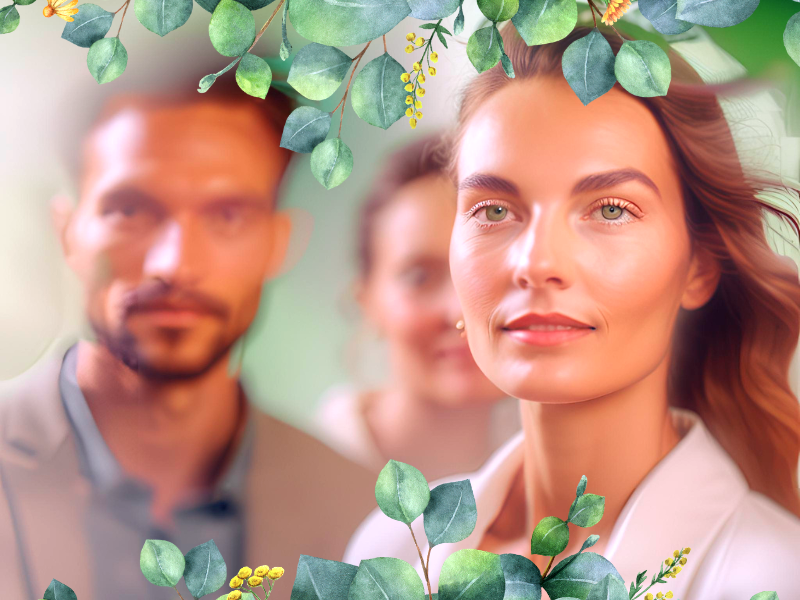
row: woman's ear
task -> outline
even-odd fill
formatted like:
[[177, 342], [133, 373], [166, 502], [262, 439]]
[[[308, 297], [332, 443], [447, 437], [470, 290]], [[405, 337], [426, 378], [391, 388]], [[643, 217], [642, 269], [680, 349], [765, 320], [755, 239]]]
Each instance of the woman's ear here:
[[704, 248], [697, 248], [693, 254], [688, 281], [681, 300], [681, 307], [687, 310], [696, 310], [705, 305], [713, 296], [718, 286], [721, 275], [721, 267], [719, 261]]

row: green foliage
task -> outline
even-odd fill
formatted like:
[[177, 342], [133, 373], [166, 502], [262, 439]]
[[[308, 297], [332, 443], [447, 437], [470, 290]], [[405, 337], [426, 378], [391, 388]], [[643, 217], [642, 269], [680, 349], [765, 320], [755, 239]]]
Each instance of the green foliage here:
[[790, 57], [800, 66], [800, 13], [798, 13], [789, 19], [783, 37], [786, 49]]
[[292, 62], [287, 81], [294, 89], [307, 98], [313, 100], [323, 100], [331, 96], [340, 86], [352, 64], [352, 59], [342, 51], [334, 47], [315, 43], [311, 43], [300, 49]]
[[610, 573], [623, 582], [622, 578], [612, 564], [606, 559], [598, 554], [590, 552], [583, 552], [574, 557], [568, 557], [563, 561], [568, 561], [566, 566], [559, 569], [560, 562], [550, 575], [545, 578], [542, 586], [551, 598], [573, 597], [578, 598], [586, 598], [592, 587], [596, 585]]
[[503, 54], [499, 39], [501, 35], [494, 24], [479, 29], [470, 36], [467, 46], [467, 55], [469, 59], [478, 72], [481, 73], [493, 67], [500, 61]]
[[588, 483], [587, 476], [583, 475], [580, 480], [578, 485], [576, 489], [576, 499], [584, 494]]
[[463, 32], [465, 23], [465, 18], [463, 10], [463, 2], [459, 7], [457, 16], [454, 21], [453, 30], [455, 35], [459, 35]]
[[167, 541], [148, 539], [144, 544], [140, 554], [140, 569], [149, 582], [157, 586], [166, 587], [174, 587], [183, 576], [186, 564], [184, 556], [175, 545]]
[[193, 4], [192, 0], [135, 0], [134, 7], [137, 18], [143, 26], [162, 37], [186, 23], [191, 15]]
[[536, 526], [532, 535], [531, 542], [531, 554], [536, 554], [548, 556], [554, 556], [564, 551], [569, 541], [569, 534], [568, 523], [554, 516], [549, 516], [542, 519]]
[[379, 507], [384, 514], [390, 518], [409, 525], [423, 513], [430, 500], [430, 491], [427, 481], [420, 471], [410, 465], [398, 461], [390, 460], [381, 471], [377, 479], [375, 490], [376, 499]]
[[411, 16], [420, 20], [438, 20], [448, 17], [461, 8], [464, 0], [407, 0], [411, 10]]
[[242, 4], [235, 0], [221, 0], [214, 11], [209, 26], [209, 36], [213, 46], [221, 55], [231, 57], [240, 55], [247, 51], [255, 39], [255, 21], [251, 12]]
[[61, 38], [81, 47], [89, 48], [97, 41], [105, 37], [111, 26], [114, 14], [93, 3], [80, 4], [80, 11], [74, 15], [74, 21], [66, 23]]
[[219, 76], [223, 75], [225, 73], [238, 63], [240, 59], [238, 57], [223, 69], [217, 73], [208, 75], [202, 78], [199, 83], [198, 92], [203, 93], [207, 92]]
[[[252, 11], [262, 8], [276, 1], [277, 0], [240, 0], [245, 7]], [[213, 13], [220, 0], [196, 0], [200, 6], [210, 13]]]
[[[19, 6], [26, 6], [34, 3], [37, 0], [15, 0], [14, 4], [18, 5]], [[81, 10], [82, 10], [85, 5], [81, 5]]]
[[486, 18], [495, 23], [505, 21], [510, 19], [517, 13], [520, 4], [519, 0], [477, 0], [478, 7]]
[[197, 546], [186, 553], [184, 577], [188, 590], [196, 599], [219, 590], [225, 584], [227, 573], [226, 564], [215, 542], [211, 540], [203, 544]]
[[317, 145], [323, 142], [329, 133], [331, 122], [331, 114], [310, 106], [303, 106], [294, 110], [287, 119], [282, 135], [280, 146], [299, 153], [311, 153]]
[[621, 578], [610, 572], [597, 584], [592, 587], [586, 597], [586, 600], [630, 600], [626, 591], [624, 583]]
[[692, 28], [694, 24], [690, 22], [681, 20], [677, 18], [677, 14], [678, 6], [676, 0], [639, 0], [638, 6], [642, 15], [647, 18], [657, 31], [663, 34], [680, 34]]
[[779, 600], [777, 593], [773, 591], [763, 591], [765, 592], [760, 592], [752, 596], [750, 600]]
[[386, 129], [403, 117], [406, 109], [405, 99], [407, 94], [404, 90], [400, 77], [405, 71], [403, 66], [386, 53], [369, 62], [360, 72], [353, 83], [351, 92], [353, 109], [361, 119], [374, 126]]
[[430, 492], [430, 500], [423, 513], [425, 533], [431, 547], [444, 543], [457, 543], [467, 538], [473, 531], [477, 522], [477, 508], [471, 485], [468, 479], [439, 485]]
[[562, 70], [568, 83], [581, 101], [585, 105], [600, 97], [610, 90], [616, 81], [615, 69], [615, 56], [609, 42], [597, 29], [593, 29], [589, 34], [571, 43], [562, 56]]
[[19, 25], [20, 17], [19, 13], [14, 5], [5, 6], [0, 10], [0, 34], [10, 33], [14, 31], [17, 27]]
[[493, 553], [470, 549], [463, 549], [452, 554], [445, 560], [440, 574], [438, 594], [440, 600], [484, 600], [490, 598], [503, 598], [505, 590], [505, 579], [500, 556]]
[[292, 47], [288, 39], [286, 22], [287, 20], [288, 6], [289, 0], [285, 1], [282, 19], [282, 41], [279, 52], [281, 60], [287, 60], [291, 53]]
[[296, 576], [291, 593], [290, 600], [348, 600], [350, 586], [358, 571], [357, 567], [344, 563], [305, 555], [301, 555], [298, 563]]
[[249, 95], [263, 99], [265, 98], [269, 90], [272, 79], [272, 72], [270, 67], [264, 59], [256, 56], [248, 52], [242, 58], [236, 72], [236, 81], [240, 88]]
[[601, 520], [604, 510], [604, 497], [593, 494], [584, 494], [577, 498], [570, 507], [568, 521], [581, 527], [590, 527], [596, 524]]
[[373, 40], [387, 33], [411, 13], [407, 0], [348, 0], [344, 2], [340, 0], [292, 0], [289, 9], [289, 17], [293, 26], [300, 35], [312, 41], [331, 46], [346, 46], [363, 43]]
[[520, 0], [518, 13], [511, 19], [513, 24], [527, 45], [540, 45], [558, 41], [566, 37], [577, 25], [578, 12], [576, 0]]
[[671, 79], [671, 66], [667, 55], [659, 46], [652, 42], [641, 40], [635, 41], [626, 41], [618, 51], [615, 62], [615, 75], [620, 84], [630, 93], [642, 97], [665, 96], [667, 93]]
[[500, 556], [505, 580], [505, 592], [503, 600], [540, 600], [542, 577], [538, 568], [529, 558], [514, 554], [504, 554]]
[[351, 173], [353, 166], [353, 156], [349, 147], [340, 138], [334, 138], [325, 141], [316, 146], [311, 155], [311, 169], [314, 176], [325, 188], [329, 190], [343, 183]]
[[681, 20], [696, 24], [712, 27], [729, 27], [740, 23], [750, 17], [758, 6], [760, 0], [677, 0], [677, 8], [676, 17]]
[[124, 71], [127, 65], [128, 54], [125, 48], [117, 36], [112, 38], [103, 38], [93, 43], [88, 53], [87, 60], [87, 65], [90, 72], [97, 82], [101, 84], [112, 81], [121, 75]]
[[409, 598], [421, 599], [425, 592], [423, 583], [416, 571], [411, 565], [399, 559], [383, 557], [361, 561], [357, 572], [350, 586], [348, 600], [405, 600]]
[[56, 579], [52, 579], [48, 587], [43, 596], [43, 600], [77, 600], [76, 593], [70, 588]]

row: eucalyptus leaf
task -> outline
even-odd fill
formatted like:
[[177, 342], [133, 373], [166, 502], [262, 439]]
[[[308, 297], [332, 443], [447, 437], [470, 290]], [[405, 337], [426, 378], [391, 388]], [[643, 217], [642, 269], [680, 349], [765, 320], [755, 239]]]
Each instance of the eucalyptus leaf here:
[[[262, 8], [272, 3], [277, 0], [240, 0], [245, 7], [252, 11]], [[210, 13], [213, 13], [220, 0], [196, 0], [200, 6]]]
[[140, 554], [140, 569], [149, 582], [157, 586], [166, 587], [174, 587], [184, 574], [185, 566], [185, 558], [177, 547], [168, 541], [147, 539], [144, 544]]
[[311, 169], [314, 176], [325, 188], [329, 190], [343, 183], [349, 176], [353, 167], [353, 155], [348, 146], [339, 138], [334, 138], [325, 141], [316, 146], [311, 155]]
[[512, 63], [509, 57], [504, 53], [501, 58], [501, 63], [503, 67], [504, 71], [509, 78], [515, 78], [515, 74]]
[[357, 572], [350, 586], [348, 600], [406, 600], [410, 598], [419, 598], [424, 595], [425, 591], [423, 583], [415, 569], [409, 564], [402, 560], [394, 558], [382, 557], [361, 561]]
[[492, 24], [487, 27], [476, 30], [470, 37], [467, 46], [467, 55], [469, 59], [478, 72], [481, 73], [495, 66], [501, 59], [503, 52], [501, 48], [499, 40], [500, 34], [496, 27]]
[[585, 552], [575, 556], [569, 556], [562, 561], [569, 561], [567, 566], [559, 569], [560, 562], [543, 581], [543, 587], [550, 598], [572, 597], [585, 599], [593, 586], [599, 583], [610, 573], [615, 575], [622, 582], [623, 580], [611, 562], [598, 554], [590, 552]]
[[252, 13], [242, 4], [235, 0], [220, 0], [212, 15], [209, 25], [209, 37], [215, 49], [224, 56], [238, 56], [246, 52], [255, 39], [255, 21]]
[[511, 21], [527, 45], [540, 45], [558, 41], [566, 37], [577, 25], [578, 12], [576, 0], [520, 0], [519, 10]]
[[302, 36], [312, 41], [331, 46], [347, 46], [364, 43], [376, 39], [390, 31], [412, 12], [406, 0], [292, 0], [289, 10], [289, 17], [296, 31]]
[[617, 80], [614, 72], [615, 62], [615, 56], [607, 39], [595, 28], [587, 35], [571, 43], [562, 56], [562, 70], [566, 80], [583, 104], [586, 105], [608, 92]]
[[404, 67], [386, 52], [371, 61], [363, 67], [355, 79], [350, 92], [352, 106], [357, 115], [363, 120], [374, 126], [386, 129], [403, 117], [406, 110], [405, 99], [407, 95], [403, 87], [401, 76], [405, 71]]
[[6, 6], [0, 9], [0, 34], [3, 34], [13, 32], [19, 24], [20, 16], [15, 6], [13, 5]]
[[599, 535], [593, 534], [586, 539], [577, 553], [569, 556], [557, 564], [557, 566], [551, 570], [549, 576], [552, 577], [559, 571], [566, 567], [586, 549], [596, 544], [599, 539]]
[[349, 588], [359, 568], [349, 564], [305, 555], [301, 555], [297, 567], [297, 574], [291, 592], [290, 600], [348, 600]]
[[288, 9], [289, 0], [286, 0], [284, 7], [282, 18], [282, 41], [279, 52], [281, 60], [287, 60], [293, 48], [288, 39], [286, 22]]
[[296, 152], [305, 153], [311, 153], [317, 145], [323, 142], [329, 133], [332, 119], [331, 114], [313, 107], [301, 106], [294, 110], [288, 117], [283, 130], [280, 146]]
[[93, 43], [88, 53], [87, 60], [87, 65], [91, 74], [98, 83], [103, 84], [112, 81], [121, 75], [124, 71], [127, 65], [128, 55], [126, 49], [117, 37], [112, 38], [103, 38]]
[[447, 42], [442, 32], [437, 30], [437, 34], [438, 38], [442, 44], [447, 50], [448, 47]]
[[612, 573], [608, 573], [602, 580], [591, 589], [586, 597], [586, 600], [629, 600], [629, 595], [622, 580]]
[[593, 494], [584, 494], [573, 501], [569, 511], [568, 521], [581, 527], [590, 527], [596, 524], [601, 520], [604, 510], [605, 497]]
[[242, 58], [236, 72], [236, 81], [240, 88], [249, 95], [263, 99], [265, 98], [269, 90], [272, 79], [272, 72], [269, 66], [265, 60], [248, 52]]
[[463, 480], [439, 485], [430, 492], [430, 500], [423, 514], [425, 533], [431, 547], [444, 543], [457, 543], [467, 538], [474, 530], [477, 520], [477, 508], [470, 480]]
[[459, 7], [457, 15], [454, 21], [453, 27], [453, 31], [455, 35], [459, 35], [463, 32], [465, 23], [465, 18], [463, 10], [463, 1]]
[[89, 48], [94, 42], [105, 37], [111, 26], [114, 14], [93, 3], [80, 4], [80, 11], [74, 15], [74, 21], [66, 23], [61, 37], [66, 40], [80, 47]]
[[215, 542], [211, 540], [192, 549], [184, 555], [185, 563], [184, 577], [188, 590], [196, 599], [219, 590], [225, 584], [227, 573], [226, 564]]
[[643, 40], [625, 41], [617, 54], [614, 69], [615, 76], [621, 85], [631, 94], [642, 97], [666, 96], [671, 79], [671, 67], [669, 59], [662, 49], [653, 42]]
[[66, 585], [55, 579], [52, 579], [48, 587], [43, 596], [43, 600], [77, 600], [76, 593]]
[[500, 556], [505, 580], [505, 592], [503, 600], [541, 600], [541, 574], [538, 568], [532, 561], [525, 557], [514, 554], [504, 554]]
[[739, 24], [751, 16], [759, 4], [759, 0], [677, 0], [677, 8], [676, 17], [683, 21], [710, 27], [727, 27]]
[[773, 591], [764, 591], [756, 594], [752, 596], [750, 600], [779, 600], [777, 593]]
[[500, 556], [496, 554], [478, 550], [464, 549], [451, 554], [445, 561], [440, 574], [438, 592], [439, 600], [482, 600], [503, 598], [505, 590], [505, 579]]
[[587, 486], [588, 480], [586, 476], [583, 474], [576, 489], [576, 499], [584, 494]]
[[331, 96], [340, 86], [352, 64], [352, 59], [346, 54], [337, 48], [312, 42], [300, 49], [293, 60], [287, 79], [288, 83], [302, 95], [312, 100], [322, 100]]
[[553, 516], [549, 516], [542, 519], [536, 526], [532, 535], [531, 542], [531, 554], [535, 554], [547, 556], [554, 556], [564, 551], [569, 541], [569, 531], [567, 522]]
[[461, 7], [463, 0], [407, 0], [411, 10], [411, 16], [420, 20], [436, 20], [445, 18], [451, 15]]
[[638, 7], [641, 13], [653, 26], [657, 31], [663, 34], [673, 35], [682, 33], [692, 28], [695, 24], [676, 18], [678, 4], [677, 0], [639, 0]]
[[208, 75], [204, 77], [200, 80], [199, 85], [198, 92], [203, 93], [207, 92], [219, 76], [223, 75], [225, 73], [233, 67], [240, 59], [236, 58], [223, 69], [216, 73]]
[[505, 21], [510, 19], [517, 13], [520, 4], [519, 0], [477, 0], [478, 7], [485, 17], [494, 23]]
[[[19, 6], [24, 6], [32, 4], [37, 0], [15, 0], [14, 4], [18, 5]], [[87, 5], [83, 4], [79, 7], [83, 10], [83, 8]]]
[[136, 0], [134, 8], [137, 18], [144, 27], [162, 37], [186, 23], [191, 14], [193, 6], [193, 0]]
[[800, 66], [800, 13], [797, 13], [789, 19], [783, 37], [785, 47], [790, 57]]
[[427, 481], [421, 472], [412, 466], [395, 460], [390, 460], [381, 471], [377, 479], [375, 490], [377, 503], [382, 512], [390, 518], [409, 524], [422, 514], [430, 501], [430, 491]]

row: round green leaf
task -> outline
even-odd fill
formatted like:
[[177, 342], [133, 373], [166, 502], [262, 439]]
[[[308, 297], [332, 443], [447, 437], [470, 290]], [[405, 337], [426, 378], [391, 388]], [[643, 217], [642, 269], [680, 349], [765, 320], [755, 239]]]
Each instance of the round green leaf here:
[[209, 36], [213, 45], [218, 52], [224, 56], [239, 56], [249, 48], [255, 39], [255, 21], [252, 13], [242, 4], [235, 0], [221, 0], [214, 11], [209, 26]]
[[402, 65], [392, 58], [387, 52], [371, 61], [360, 71], [351, 88], [351, 101], [353, 109], [359, 117], [368, 123], [384, 130], [403, 117], [407, 107], [405, 100], [407, 95], [400, 77], [405, 71]]
[[519, 0], [477, 0], [478, 7], [487, 19], [496, 23], [511, 19], [518, 11], [520, 4]]
[[463, 0], [407, 0], [411, 10], [411, 16], [420, 20], [433, 20], [444, 19], [460, 9]]
[[292, 62], [287, 81], [293, 88], [308, 99], [319, 101], [330, 97], [340, 86], [352, 64], [352, 59], [346, 54], [337, 48], [316, 43], [310, 43], [299, 50]]
[[324, 141], [330, 131], [331, 119], [331, 113], [325, 112], [314, 107], [302, 106], [293, 111], [287, 119], [282, 135], [280, 146], [296, 152], [309, 153], [313, 151], [316, 146]]
[[457, 543], [468, 537], [474, 530], [477, 520], [477, 506], [469, 479], [439, 485], [430, 492], [430, 500], [424, 511], [424, 527], [427, 538], [431, 547], [444, 543]]
[[581, 527], [590, 527], [596, 524], [601, 520], [604, 510], [604, 496], [592, 494], [584, 494], [576, 499], [572, 504], [569, 511], [568, 521]]
[[0, 9], [0, 34], [3, 34], [13, 32], [17, 27], [20, 20], [20, 16], [15, 6], [13, 4]]
[[76, 593], [70, 588], [56, 579], [52, 579], [48, 587], [43, 596], [43, 600], [77, 600]]
[[291, 0], [289, 7], [289, 18], [296, 31], [304, 37], [312, 41], [331, 46], [347, 46], [364, 43], [378, 38], [391, 30], [411, 13], [407, 0]]
[[184, 577], [188, 590], [195, 599], [217, 591], [225, 584], [227, 575], [226, 564], [215, 542], [211, 540], [190, 550], [185, 556], [185, 566]]
[[592, 587], [585, 600], [629, 600], [629, 595], [625, 588], [624, 582], [613, 573], [608, 573], [599, 583]]
[[773, 591], [764, 591], [756, 594], [752, 596], [750, 600], [779, 600], [777, 593]]
[[537, 566], [527, 558], [514, 554], [504, 554], [500, 556], [505, 580], [505, 594], [502, 600], [541, 600], [541, 574]]
[[[29, 5], [35, 2], [37, 0], [18, 0], [14, 3], [17, 5]], [[81, 10], [82, 11], [86, 5], [82, 4], [80, 8]]]
[[784, 44], [789, 55], [799, 66], [800, 64], [800, 13], [797, 13], [789, 19], [784, 34]]
[[528, 45], [540, 45], [558, 41], [566, 37], [576, 27], [578, 14], [576, 0], [520, 0], [519, 10], [513, 18], [512, 22], [520, 35]]
[[191, 14], [193, 6], [192, 0], [136, 0], [134, 7], [137, 18], [144, 27], [162, 37], [186, 23]]
[[481, 73], [495, 66], [501, 59], [503, 52], [499, 41], [500, 33], [494, 25], [479, 29], [470, 36], [467, 46], [467, 56], [479, 73]]
[[140, 554], [140, 569], [149, 582], [155, 585], [165, 587], [174, 587], [184, 574], [185, 564], [184, 556], [174, 544], [161, 540], [146, 540]]
[[587, 35], [571, 43], [562, 56], [562, 70], [568, 83], [584, 105], [588, 104], [603, 95], [611, 89], [616, 81], [615, 69], [615, 57], [612, 49], [606, 38], [595, 28]]
[[412, 466], [398, 461], [390, 460], [381, 471], [377, 479], [375, 490], [376, 499], [379, 507], [385, 515], [393, 519], [410, 525], [426, 508], [430, 499], [430, 491], [427, 481], [421, 472]]
[[727, 27], [739, 24], [751, 16], [759, 4], [759, 0], [677, 0], [677, 6], [676, 17], [683, 21], [710, 27]]
[[624, 42], [617, 54], [614, 69], [615, 76], [619, 82], [627, 91], [636, 96], [645, 97], [663, 96], [667, 94], [671, 78], [671, 67], [668, 57], [660, 47], [653, 42], [641, 40]]
[[124, 71], [127, 65], [128, 55], [126, 49], [117, 37], [112, 38], [103, 38], [93, 43], [88, 53], [87, 60], [87, 64], [90, 72], [97, 82], [101, 84], [112, 81], [121, 75]]
[[568, 562], [566, 567], [560, 568], [560, 562], [543, 582], [543, 587], [550, 598], [572, 597], [585, 599], [592, 588], [600, 582], [610, 573], [622, 581], [624, 581], [611, 562], [598, 554], [590, 552], [585, 552], [575, 556], [568, 556], [562, 562]]
[[406, 600], [410, 598], [420, 599], [425, 593], [424, 585], [417, 572], [411, 565], [400, 559], [383, 557], [361, 561], [357, 573], [351, 583], [349, 590], [348, 600]]
[[483, 551], [470, 549], [464, 549], [451, 554], [444, 562], [439, 579], [438, 600], [482, 600], [503, 598], [505, 587], [505, 579], [499, 555]]
[[296, 576], [291, 592], [291, 600], [345, 600], [348, 594], [348, 590], [358, 570], [356, 566], [340, 562], [318, 558], [306, 555], [301, 555], [298, 562]]
[[246, 53], [242, 58], [236, 71], [236, 80], [239, 86], [243, 91], [252, 96], [264, 99], [268, 92], [272, 79], [272, 72], [269, 66], [265, 60], [250, 53]]
[[316, 146], [311, 155], [311, 169], [314, 176], [325, 188], [329, 190], [343, 183], [351, 173], [353, 166], [353, 155], [348, 146], [339, 137], [325, 141]]
[[111, 26], [115, 14], [108, 11], [95, 4], [87, 3], [81, 5], [78, 13], [74, 15], [74, 21], [66, 23], [61, 37], [66, 40], [80, 47], [89, 48], [95, 42], [105, 37]]
[[692, 28], [695, 24], [677, 19], [677, 4], [676, 0], [639, 0], [638, 7], [643, 16], [648, 19], [655, 29], [663, 34], [680, 34]]
[[542, 520], [536, 526], [532, 535], [531, 544], [531, 554], [535, 554], [547, 556], [554, 556], [564, 551], [569, 541], [569, 532], [568, 525], [565, 521], [553, 516], [542, 518]]
[[[243, 5], [250, 10], [253, 11], [257, 10], [274, 2], [276, 0], [240, 0]], [[208, 12], [213, 13], [220, 0], [196, 0], [198, 4]]]

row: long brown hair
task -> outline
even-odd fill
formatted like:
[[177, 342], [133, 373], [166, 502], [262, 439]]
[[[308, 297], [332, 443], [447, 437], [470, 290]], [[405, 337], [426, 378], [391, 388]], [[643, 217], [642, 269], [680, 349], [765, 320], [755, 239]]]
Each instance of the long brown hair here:
[[[789, 223], [795, 236], [800, 230], [796, 215], [758, 199], [759, 188], [777, 186], [795, 197], [798, 191], [785, 188], [768, 175], [744, 174], [728, 122], [716, 96], [734, 90], [733, 86], [707, 86], [691, 66], [671, 51], [672, 81], [667, 96], [639, 99], [658, 121], [669, 142], [683, 188], [687, 227], [694, 247], [702, 247], [720, 262], [722, 275], [712, 300], [696, 311], [681, 311], [676, 325], [667, 390], [671, 404], [698, 412], [709, 430], [741, 468], [751, 489], [764, 494], [800, 517], [797, 468], [800, 454], [800, 406], [788, 382], [789, 367], [800, 335], [800, 282], [795, 268], [771, 250], [764, 233], [764, 209]], [[503, 33], [504, 47], [513, 64], [517, 80], [563, 76], [562, 55], [569, 45], [592, 30], [582, 25], [560, 42], [529, 47], [510, 26]], [[450, 170], [454, 177], [458, 148], [466, 125], [479, 106], [500, 89], [514, 82], [498, 65], [476, 77], [464, 92], [451, 148]], [[623, 42], [615, 35], [603, 33], [616, 55]]]

